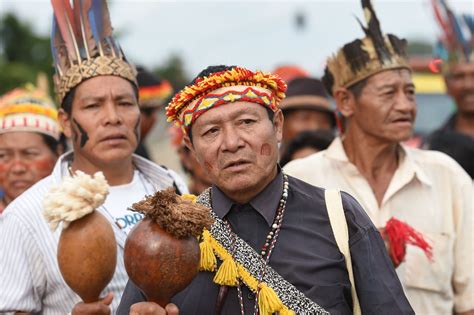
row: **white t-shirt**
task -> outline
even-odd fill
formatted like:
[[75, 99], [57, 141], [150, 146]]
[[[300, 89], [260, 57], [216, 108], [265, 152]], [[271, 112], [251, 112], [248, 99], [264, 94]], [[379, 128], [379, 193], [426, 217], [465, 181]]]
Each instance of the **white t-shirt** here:
[[135, 170], [132, 182], [122, 185], [114, 186], [110, 186], [108, 195], [103, 205], [109, 214], [113, 216], [115, 222], [127, 235], [136, 224], [142, 220], [144, 214], [128, 210], [127, 207], [131, 207], [133, 203], [135, 203], [143, 199], [147, 195], [153, 194], [154, 188], [145, 177], [136, 170]]

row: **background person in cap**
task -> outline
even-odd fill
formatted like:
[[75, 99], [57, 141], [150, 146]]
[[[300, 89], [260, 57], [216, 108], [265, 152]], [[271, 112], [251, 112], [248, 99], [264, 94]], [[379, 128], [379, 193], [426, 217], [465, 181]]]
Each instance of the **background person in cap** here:
[[424, 147], [429, 149], [441, 151], [451, 156], [474, 178], [474, 79], [474, 15], [456, 16], [445, 1], [432, 1], [436, 19], [441, 27], [443, 34], [436, 48], [435, 53], [443, 62], [441, 68], [445, 81], [447, 92], [452, 98], [457, 110], [444, 125], [427, 137]]
[[[134, 67], [128, 63], [120, 47], [114, 40], [106, 1], [76, 1], [73, 9], [69, 0], [52, 1], [54, 13], [52, 48], [56, 71], [54, 78], [56, 93], [60, 104], [59, 121], [67, 137], [72, 139], [73, 151], [62, 155], [55, 164], [53, 172], [13, 201], [5, 210], [0, 222], [0, 313], [19, 311], [29, 313], [54, 314], [109, 314], [115, 312], [128, 279], [123, 260], [124, 245], [127, 234], [142, 217], [129, 210], [129, 206], [156, 191], [172, 187], [183, 193], [188, 192], [184, 184], [173, 172], [133, 154], [140, 139], [140, 113], [138, 103], [138, 88]], [[55, 185], [59, 185], [76, 170], [92, 175], [99, 171], [103, 173], [110, 187], [104, 204], [96, 210], [103, 214], [112, 227], [117, 244], [117, 264], [113, 278], [102, 293], [100, 301], [86, 304], [66, 284], [60, 272], [57, 260], [57, 248], [61, 230], [51, 231], [43, 215], [45, 194]]]
[[139, 87], [139, 102], [141, 122], [140, 123], [140, 133], [141, 137], [135, 153], [145, 158], [150, 159], [149, 153], [144, 142], [147, 136], [155, 124], [157, 119], [157, 112], [170, 97], [173, 93], [173, 89], [171, 85], [168, 81], [159, 79], [156, 75], [147, 70], [141, 66], [137, 66], [137, 80]]
[[298, 134], [303, 131], [316, 130], [333, 130], [335, 126], [335, 120], [334, 115], [327, 93], [323, 84], [320, 80], [313, 78], [295, 78], [288, 84], [288, 88], [285, 99], [283, 99], [279, 106], [283, 112], [285, 120], [283, 130], [283, 147]]
[[[209, 176], [213, 186], [200, 195], [198, 201], [210, 208], [216, 221], [211, 228], [202, 234], [200, 272], [190, 285], [172, 299], [182, 314], [312, 314], [352, 314], [357, 292], [363, 314], [413, 314], [387, 255], [380, 235], [358, 203], [348, 194], [336, 195], [341, 213], [345, 211], [347, 220], [336, 221], [333, 227], [329, 221], [324, 190], [285, 175], [278, 166], [278, 142], [282, 139], [283, 116], [278, 104], [284, 96], [286, 86], [280, 78], [269, 73], [255, 72], [236, 66], [212, 66], [202, 71], [193, 82], [177, 94], [167, 108], [168, 121], [179, 122], [185, 133], [185, 142]], [[164, 310], [156, 303], [148, 303], [139, 289], [129, 280], [117, 314], [164, 314]], [[344, 243], [350, 251], [354, 268], [355, 286], [351, 286], [348, 266], [332, 234], [345, 226], [349, 229], [349, 236]]]
[[327, 150], [290, 163], [284, 168], [288, 173], [314, 185], [330, 188], [337, 188], [350, 193], [361, 203], [376, 226], [388, 232], [391, 217], [404, 221], [423, 234], [432, 246], [432, 259], [420, 249], [430, 249], [409, 226], [404, 226], [396, 237], [412, 241], [416, 239], [420, 247], [406, 246], [389, 238], [391, 259], [396, 263], [402, 262], [397, 271], [411, 305], [417, 314], [471, 314], [474, 310], [474, 254], [472, 246], [473, 216], [473, 188], [471, 179], [454, 160], [442, 153], [410, 148], [400, 144], [411, 136], [416, 113], [415, 90], [405, 52], [406, 42], [391, 34], [383, 35], [370, 1], [363, 0], [362, 4], [366, 18], [365, 37], [346, 44], [333, 56], [329, 58], [323, 80], [336, 100], [337, 107], [347, 121], [347, 129], [343, 136], [336, 139]]
[[0, 98], [0, 188], [4, 194], [0, 202], [0, 213], [12, 201], [37, 182], [50, 174], [58, 157], [61, 153], [59, 148], [60, 128], [57, 117], [57, 112], [53, 102], [46, 94], [29, 84], [24, 88], [18, 88], [9, 92]]

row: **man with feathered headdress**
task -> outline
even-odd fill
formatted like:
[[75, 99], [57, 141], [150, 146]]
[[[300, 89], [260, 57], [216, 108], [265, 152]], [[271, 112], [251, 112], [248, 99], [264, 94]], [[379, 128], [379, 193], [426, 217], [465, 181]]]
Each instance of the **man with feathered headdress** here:
[[[348, 43], [333, 56], [329, 58], [323, 80], [329, 92], [334, 96], [338, 109], [348, 122], [345, 133], [334, 141], [327, 150], [290, 163], [284, 168], [288, 173], [312, 184], [329, 188], [336, 187], [354, 195], [386, 239], [392, 261], [398, 266], [397, 271], [411, 305], [417, 314], [471, 314], [474, 309], [474, 253], [472, 249], [473, 209], [472, 196], [473, 192], [472, 181], [456, 162], [442, 153], [408, 148], [400, 143], [411, 136], [416, 113], [415, 89], [405, 53], [405, 41], [391, 34], [385, 35], [381, 32], [379, 22], [369, 0], [363, 0], [362, 4], [368, 27], [363, 27], [366, 37]], [[411, 244], [418, 246], [405, 246]]]
[[442, 60], [441, 71], [445, 79], [447, 91], [454, 101], [457, 111], [450, 117], [446, 123], [428, 137], [425, 146], [430, 149], [442, 151], [454, 158], [468, 173], [474, 180], [474, 59], [474, 15], [468, 15], [456, 16], [448, 5], [447, 1], [437, 0], [432, 0], [435, 16], [442, 30], [443, 34], [435, 49], [435, 55]]
[[[183, 129], [185, 145], [192, 151], [213, 184], [198, 197], [198, 202], [209, 207], [216, 223], [202, 234], [200, 272], [190, 285], [172, 299], [182, 314], [339, 314], [366, 313], [413, 314], [387, 255], [380, 235], [358, 203], [348, 194], [317, 188], [285, 174], [278, 165], [278, 142], [282, 140], [284, 118], [278, 103], [285, 97], [286, 84], [276, 75], [236, 66], [212, 66], [205, 69], [187, 86], [176, 95], [167, 108], [168, 120], [176, 123]], [[146, 310], [155, 310], [157, 315], [164, 311], [155, 303], [143, 303], [147, 297], [130, 281], [123, 296], [118, 314], [151, 314]], [[333, 214], [343, 215], [343, 211], [347, 213], [347, 220], [334, 222]]]
[[[56, 72], [54, 80], [59, 105], [59, 121], [66, 136], [72, 140], [73, 151], [61, 156], [54, 167], [52, 174], [39, 182], [7, 207], [0, 222], [0, 313], [16, 311], [31, 313], [55, 314], [82, 313], [106, 314], [115, 311], [128, 278], [123, 262], [124, 243], [128, 232], [143, 217], [127, 209], [130, 205], [155, 191], [175, 186], [180, 192], [187, 192], [184, 183], [171, 171], [163, 168], [133, 154], [140, 139], [140, 113], [138, 103], [138, 88], [135, 69], [128, 62], [113, 35], [106, 1], [94, 0], [74, 1], [74, 8], [68, 0], [52, 0], [54, 12], [54, 21], [52, 37], [52, 50]], [[85, 304], [66, 284], [59, 270], [56, 255], [60, 230], [51, 231], [42, 215], [44, 196], [52, 186], [60, 184], [74, 172], [79, 170], [90, 175], [101, 171], [111, 187], [104, 204], [96, 210], [106, 217], [112, 226], [117, 244], [117, 264], [114, 276], [98, 302]]]

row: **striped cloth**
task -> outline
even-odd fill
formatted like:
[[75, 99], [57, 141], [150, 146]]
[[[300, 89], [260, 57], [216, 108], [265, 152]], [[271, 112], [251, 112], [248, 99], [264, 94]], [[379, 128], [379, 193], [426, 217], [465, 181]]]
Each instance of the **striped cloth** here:
[[[57, 246], [60, 234], [60, 229], [52, 233], [42, 215], [44, 195], [48, 192], [51, 186], [60, 183], [63, 176], [68, 176], [67, 166], [72, 157], [71, 151], [60, 157], [51, 175], [40, 181], [12, 202], [5, 210], [4, 214], [0, 216], [0, 313], [2, 314], [18, 310], [34, 314], [68, 314], [80, 299], [65, 283], [60, 273], [56, 258]], [[184, 183], [176, 173], [156, 165], [143, 158], [134, 155], [134, 164], [151, 184], [158, 190], [174, 186], [183, 193], [187, 193], [187, 189]], [[116, 224], [111, 224], [114, 230], [118, 246], [118, 255], [116, 271], [112, 280], [103, 293], [114, 292], [114, 298], [111, 306], [113, 315], [118, 306], [122, 294], [128, 279], [123, 260], [123, 252], [126, 235]], [[113, 223], [112, 215], [102, 207], [97, 209]]]

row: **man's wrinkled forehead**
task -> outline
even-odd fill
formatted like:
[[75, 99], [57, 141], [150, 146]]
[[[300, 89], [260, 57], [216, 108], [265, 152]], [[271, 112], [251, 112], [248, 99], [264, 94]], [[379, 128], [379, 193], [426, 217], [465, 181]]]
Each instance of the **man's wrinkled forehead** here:
[[194, 123], [190, 126], [194, 129], [204, 128], [205, 126], [222, 124], [227, 121], [232, 121], [237, 119], [243, 116], [255, 117], [259, 117], [261, 114], [266, 112], [265, 108], [261, 105], [249, 102], [235, 102], [222, 105], [218, 107], [210, 109], [195, 119]]
[[410, 70], [403, 68], [399, 68], [401, 69], [396, 69], [386, 70], [378, 73], [371, 76], [367, 79], [367, 86], [372, 88], [379, 89], [390, 86], [401, 85], [399, 84], [408, 85], [414, 85], [413, 83], [412, 74]]

